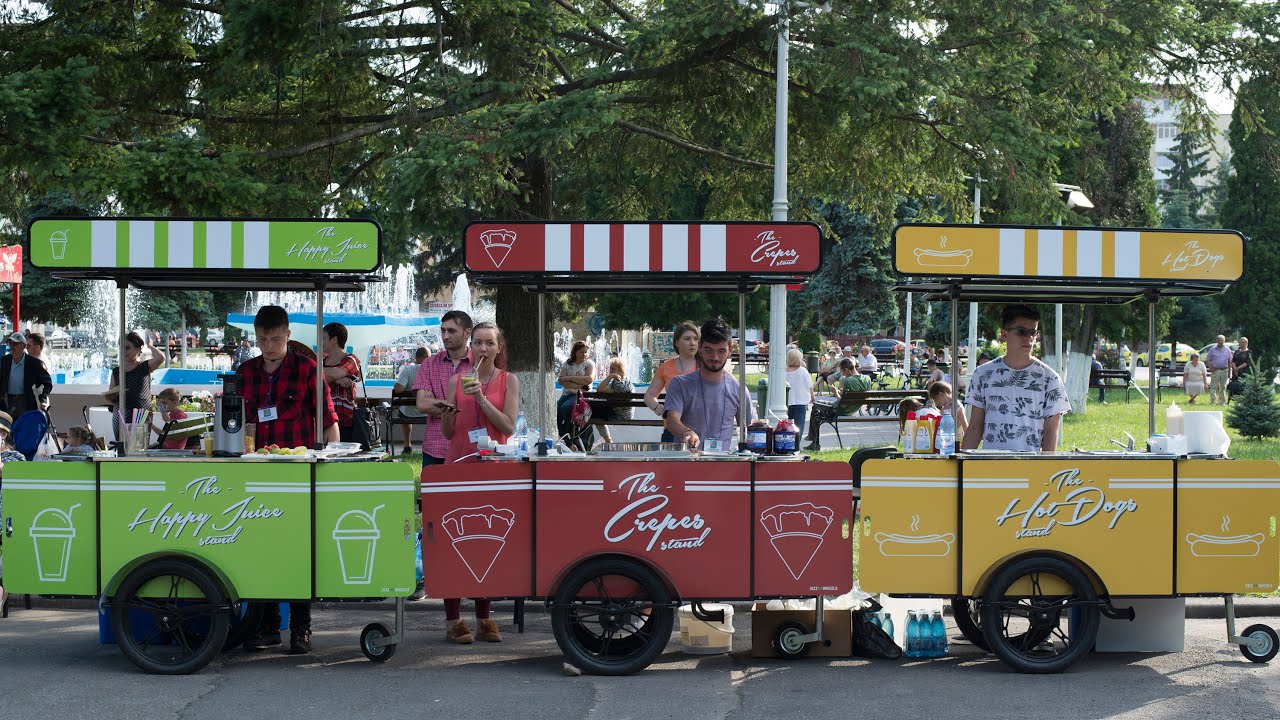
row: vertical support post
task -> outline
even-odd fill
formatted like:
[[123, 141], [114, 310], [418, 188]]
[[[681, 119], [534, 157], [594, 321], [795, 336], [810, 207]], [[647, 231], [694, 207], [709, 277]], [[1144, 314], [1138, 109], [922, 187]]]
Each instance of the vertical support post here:
[[[745, 289], [739, 286], [738, 295], [738, 317], [739, 339], [738, 348], [739, 412], [740, 437], [745, 439], [745, 430], [748, 424], [747, 405], [750, 401], [746, 386], [745, 351]], [[765, 409], [761, 408], [760, 417], [767, 418]], [[769, 390], [771, 394], [773, 390], [773, 383], [771, 379]], [[782, 381], [785, 390], [785, 374]], [[771, 351], [771, 365], [773, 354]]]
[[[538, 287], [536, 291], [537, 301], [537, 372], [534, 376], [538, 378], [538, 409], [537, 422], [541, 425], [546, 425], [547, 393], [546, 378], [541, 374], [550, 370], [546, 367], [545, 336], [546, 322], [545, 293], [542, 287]], [[545, 440], [549, 432], [545, 428], [538, 440], [538, 446], [535, 453], [539, 456], [546, 456], [547, 452]], [[552, 421], [551, 432], [559, 434]]]
[[325, 380], [323, 370], [323, 319], [325, 282], [322, 280], [317, 283], [316, 318], [317, 365], [316, 382], [316, 400], [315, 417], [316, 429], [314, 449], [318, 450], [324, 447], [323, 431], [324, 427], [324, 400]]
[[[784, 223], [788, 218], [788, 133], [789, 25], [790, 9], [785, 2], [781, 9], [777, 40], [775, 119], [774, 190], [772, 208], [772, 220]], [[785, 353], [787, 342], [787, 293], [785, 284], [770, 285], [769, 341], [771, 351], [768, 357], [768, 385], [767, 404], [775, 415], [786, 416], [785, 381]], [[745, 343], [744, 322], [739, 322], [739, 344]], [[766, 417], [766, 409], [761, 407], [761, 416]]]
[[13, 293], [13, 325], [14, 331], [18, 331], [21, 326], [20, 297], [20, 283], [15, 283], [12, 285]]
[[949, 289], [951, 314], [951, 357], [950, 378], [954, 394], [958, 397], [960, 389], [960, 367], [958, 350], [959, 330], [958, 314], [959, 302], [959, 285], [954, 285]]
[[913, 293], [907, 291], [906, 296], [906, 317], [904, 325], [904, 340], [906, 344], [904, 351], [904, 375], [909, 378], [912, 370], [912, 354], [913, 350], [912, 339], [912, 319]]
[[1158, 371], [1154, 362], [1156, 355], [1156, 303], [1158, 299], [1158, 291], [1148, 291], [1148, 360], [1148, 384], [1149, 388], [1148, 407], [1148, 417], [1149, 425], [1148, 436], [1155, 435], [1155, 409]]
[[126, 372], [124, 367], [127, 326], [126, 300], [128, 280], [124, 278], [118, 278], [119, 305], [118, 312], [119, 317], [118, 350], [117, 406], [120, 410], [121, 423], [120, 428], [124, 431], [123, 436], [116, 439], [121, 441], [120, 450], [120, 456], [128, 456], [128, 439], [129, 409], [127, 400], [126, 381]]

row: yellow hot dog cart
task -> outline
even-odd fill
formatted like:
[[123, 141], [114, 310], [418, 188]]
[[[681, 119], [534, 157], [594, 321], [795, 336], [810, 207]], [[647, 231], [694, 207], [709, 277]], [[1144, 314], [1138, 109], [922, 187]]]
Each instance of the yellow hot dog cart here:
[[[1133, 619], [1129, 599], [1221, 594], [1226, 601], [1228, 638], [1252, 661], [1267, 662], [1280, 648], [1275, 629], [1259, 624], [1235, 634], [1233, 594], [1275, 592], [1280, 558], [1275, 519], [1280, 512], [1280, 464], [1270, 461], [1240, 461], [1207, 454], [1165, 454], [1130, 450], [1039, 453], [973, 450], [950, 456], [891, 456], [862, 463], [861, 584], [867, 589], [896, 595], [952, 598], [958, 625], [968, 638], [1023, 672], [1059, 672], [1091, 650], [1103, 616]], [[1156, 299], [1219, 293], [1240, 276], [1243, 266], [1243, 237], [1234, 232], [1042, 227], [907, 225], [895, 229], [894, 252], [897, 272], [914, 279], [898, 288], [952, 301], [953, 357], [958, 357], [956, 319], [958, 302], [1123, 303], [1146, 300], [1153, 348]], [[1148, 417], [1150, 434], [1154, 434], [1155, 376], [1152, 372]], [[959, 260], [943, 265], [936, 262], [940, 252]]]

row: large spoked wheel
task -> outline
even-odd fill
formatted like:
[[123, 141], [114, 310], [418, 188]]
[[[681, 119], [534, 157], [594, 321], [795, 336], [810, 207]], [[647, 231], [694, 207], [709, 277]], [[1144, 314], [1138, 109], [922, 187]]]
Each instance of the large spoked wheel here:
[[984, 593], [980, 610], [981, 626], [988, 648], [1007, 664], [1021, 673], [1052, 673], [1064, 671], [1092, 649], [1098, 632], [1101, 614], [1097, 594], [1088, 576], [1073, 563], [1057, 556], [1033, 555], [1012, 561], [996, 573]]
[[1275, 629], [1267, 625], [1257, 624], [1247, 628], [1241, 636], [1249, 641], [1240, 645], [1241, 652], [1249, 660], [1256, 663], [1266, 663], [1275, 657], [1280, 647], [1280, 638]]
[[367, 659], [379, 663], [386, 662], [394, 655], [397, 645], [390, 644], [375, 646], [374, 641], [389, 637], [393, 634], [383, 623], [371, 623], [364, 628], [360, 636], [360, 649]]
[[645, 565], [634, 561], [612, 558], [598, 558], [584, 563], [571, 572], [555, 595], [552, 610], [553, 632], [558, 645], [571, 663], [586, 671], [600, 675], [623, 675], [635, 673], [645, 668], [663, 651], [670, 639], [674, 622], [670, 595], [661, 579]]
[[203, 568], [184, 560], [171, 558], [151, 561], [130, 572], [119, 586], [111, 605], [111, 617], [117, 643], [128, 659], [144, 671], [155, 674], [188, 674], [201, 669], [221, 651], [227, 638], [229, 621], [227, 600], [221, 587]]
[[981, 627], [977, 600], [961, 596], [951, 598], [953, 618], [962, 636], [976, 647], [984, 651], [990, 651]]

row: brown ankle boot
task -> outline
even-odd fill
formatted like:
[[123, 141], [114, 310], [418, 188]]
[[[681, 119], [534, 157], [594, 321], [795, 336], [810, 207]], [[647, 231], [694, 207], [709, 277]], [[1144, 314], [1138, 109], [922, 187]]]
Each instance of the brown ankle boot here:
[[501, 642], [502, 638], [497, 625], [492, 619], [477, 619], [477, 635], [480, 640], [491, 642]]
[[470, 628], [465, 620], [459, 619], [451, 624], [446, 631], [445, 638], [447, 641], [459, 644], [469, 644], [473, 642], [473, 636]]

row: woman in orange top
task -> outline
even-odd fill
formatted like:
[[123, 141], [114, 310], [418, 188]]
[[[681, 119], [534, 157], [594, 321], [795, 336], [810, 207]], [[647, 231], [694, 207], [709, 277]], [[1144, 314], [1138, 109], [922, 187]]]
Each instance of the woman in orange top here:
[[[456, 373], [449, 382], [441, 426], [444, 435], [449, 441], [446, 463], [463, 462], [478, 462], [476, 440], [483, 435], [500, 444], [509, 442], [518, 414], [519, 390], [517, 377], [506, 371], [506, 351], [504, 338], [497, 326], [489, 322], [480, 322], [472, 328], [470, 350], [476, 366], [469, 374]], [[460, 598], [446, 598], [444, 602], [446, 617], [446, 640], [463, 644], [473, 642], [473, 636], [466, 622], [460, 618], [461, 602]], [[482, 640], [496, 642], [501, 640], [499, 629], [490, 616], [491, 600], [475, 599], [477, 636]]]
[[[669, 359], [661, 364], [646, 392], [644, 400], [646, 405], [661, 418], [665, 409], [657, 399], [664, 391], [671, 378], [698, 370], [697, 353], [700, 336], [699, 327], [690, 321], [685, 321], [676, 326], [673, 343], [678, 354], [676, 358]], [[661, 442], [674, 442], [674, 437], [664, 428], [661, 437]]]

